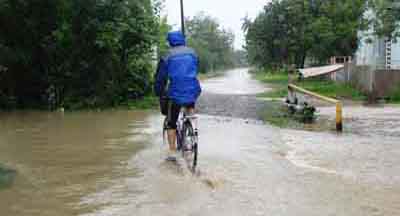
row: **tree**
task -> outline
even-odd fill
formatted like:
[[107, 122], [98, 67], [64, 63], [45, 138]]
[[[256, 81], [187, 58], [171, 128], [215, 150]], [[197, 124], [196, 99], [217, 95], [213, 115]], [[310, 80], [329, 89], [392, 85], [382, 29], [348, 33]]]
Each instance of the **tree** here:
[[159, 35], [158, 42], [159, 40], [157, 54], [158, 58], [165, 55], [167, 52], [169, 47], [168, 44], [166, 37], [166, 36], [170, 30], [171, 32], [172, 27], [168, 24], [167, 19], [167, 17], [162, 17], [160, 18], [159, 31]]
[[117, 105], [125, 101], [129, 98], [138, 98], [150, 90], [152, 67], [151, 56], [157, 41], [159, 23], [157, 18], [158, 6], [154, 5], [151, 0], [129, 0], [125, 1], [113, 0], [88, 0], [84, 1], [74, 0], [43, 0], [39, 1], [17, 0], [0, 0], [0, 23], [2, 27], [0, 31], [0, 65], [8, 70], [0, 74], [0, 107], [13, 106], [20, 108], [49, 106], [56, 107], [63, 106], [67, 108], [109, 106]]
[[386, 37], [389, 39], [397, 39], [400, 35], [400, 3], [394, 0], [370, 0], [369, 4], [371, 8], [371, 10], [375, 13], [375, 17], [371, 20], [375, 31], [375, 34], [381, 37]]
[[244, 50], [235, 50], [234, 53], [234, 66], [237, 67], [247, 67], [248, 65], [248, 61], [247, 52]]
[[252, 22], [245, 18], [244, 28], [246, 35], [246, 48], [249, 54], [249, 61], [259, 66], [276, 68], [294, 64], [298, 67], [303, 68], [307, 58], [315, 61], [320, 64], [326, 62], [329, 57], [336, 55], [351, 55], [356, 51], [357, 45], [357, 34], [358, 30], [364, 28], [366, 22], [363, 18], [363, 14], [365, 10], [366, 4], [365, 0], [274, 0], [265, 6], [264, 11]]
[[200, 71], [204, 73], [215, 70], [225, 69], [234, 66], [234, 51], [233, 47], [234, 39], [234, 35], [231, 31], [221, 28], [218, 22], [213, 18], [204, 14], [205, 13], [201, 13], [186, 21], [187, 28], [188, 44], [196, 50], [199, 56], [200, 60]]

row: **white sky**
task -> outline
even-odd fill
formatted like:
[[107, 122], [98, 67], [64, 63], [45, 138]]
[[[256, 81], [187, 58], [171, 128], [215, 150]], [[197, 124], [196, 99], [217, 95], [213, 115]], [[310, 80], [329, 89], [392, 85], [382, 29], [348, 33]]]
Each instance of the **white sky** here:
[[[251, 19], [255, 18], [258, 13], [262, 11], [263, 7], [270, 0], [184, 0], [185, 12], [185, 17], [192, 17], [202, 11], [211, 16], [217, 19], [224, 28], [232, 30], [235, 34], [235, 49], [241, 49], [244, 44], [244, 35], [241, 29], [242, 24], [242, 20], [247, 14]], [[170, 24], [174, 25], [174, 30], [178, 30], [180, 27], [180, 0], [165, 0], [165, 9], [164, 13], [166, 13]]]

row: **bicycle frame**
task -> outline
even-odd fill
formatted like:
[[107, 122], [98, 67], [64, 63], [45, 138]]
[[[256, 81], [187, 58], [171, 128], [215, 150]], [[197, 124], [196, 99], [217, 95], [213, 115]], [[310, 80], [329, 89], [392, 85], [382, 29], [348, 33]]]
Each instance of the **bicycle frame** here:
[[[198, 156], [198, 137], [197, 120], [197, 116], [193, 114], [188, 112], [187, 108], [181, 108], [177, 122], [176, 136], [177, 134], [177, 150], [182, 153], [182, 156], [185, 160], [189, 168], [194, 174], [196, 169]], [[166, 127], [166, 122], [164, 122], [164, 127], [163, 139], [164, 146], [166, 143], [165, 137]], [[190, 141], [187, 142], [188, 137]], [[193, 158], [190, 157], [193, 156]]]
[[196, 119], [197, 121], [197, 117], [195, 114], [189, 113], [188, 114], [188, 110], [185, 108], [181, 108], [177, 123], [177, 147], [180, 152], [182, 149], [182, 145], [183, 139], [182, 141], [183, 135], [183, 131], [185, 122], [189, 121], [191, 124], [194, 131], [195, 141], [195, 143], [198, 143], [198, 133], [197, 124]]

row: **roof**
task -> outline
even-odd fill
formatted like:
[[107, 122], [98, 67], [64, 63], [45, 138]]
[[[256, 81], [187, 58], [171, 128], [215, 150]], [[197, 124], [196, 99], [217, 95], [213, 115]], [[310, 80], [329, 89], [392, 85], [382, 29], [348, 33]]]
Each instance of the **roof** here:
[[304, 78], [315, 77], [332, 73], [336, 72], [344, 68], [344, 65], [340, 64], [337, 64], [333, 65], [319, 67], [315, 67], [303, 69], [299, 69], [300, 72]]

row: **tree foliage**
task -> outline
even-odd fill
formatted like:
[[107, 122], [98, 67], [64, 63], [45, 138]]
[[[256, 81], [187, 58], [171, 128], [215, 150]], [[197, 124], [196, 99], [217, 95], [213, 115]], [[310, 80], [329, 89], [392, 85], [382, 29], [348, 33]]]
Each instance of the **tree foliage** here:
[[221, 27], [216, 19], [206, 15], [204, 13], [200, 13], [194, 17], [186, 20], [187, 30], [188, 44], [196, 50], [199, 56], [200, 60], [200, 72], [205, 73], [211, 71], [229, 68], [234, 66], [234, 50], [233, 46], [234, 40], [234, 35], [232, 32], [222, 28]]
[[386, 37], [390, 39], [397, 39], [400, 35], [400, 2], [396, 0], [370, 0], [369, 3], [371, 9], [375, 15], [374, 19], [371, 20], [375, 31], [374, 33], [382, 37]]
[[158, 27], [157, 7], [149, 0], [128, 0], [124, 1], [116, 0], [42, 0], [38, 1], [26, 0], [0, 0], [0, 107], [7, 107], [20, 108], [49, 106], [54, 107], [63, 106], [67, 108], [82, 107], [91, 107], [117, 105], [131, 97], [136, 98], [146, 93], [149, 89], [150, 76], [152, 68], [151, 62], [152, 48], [157, 43]]
[[165, 55], [167, 52], [169, 48], [169, 47], [166, 35], [167, 35], [170, 30], [171, 32], [172, 26], [171, 27], [168, 23], [168, 21], [167, 17], [162, 17], [160, 20], [159, 29], [158, 48], [157, 53], [157, 57], [159, 58]]
[[248, 61], [247, 52], [244, 50], [235, 50], [233, 56], [234, 54], [234, 67], [248, 67]]
[[319, 64], [326, 62], [330, 57], [335, 55], [346, 56], [351, 55], [356, 51], [358, 43], [357, 31], [366, 27], [366, 22], [363, 17], [366, 6], [366, 0], [274, 0], [266, 5], [262, 13], [260, 13], [254, 21], [245, 18], [243, 28], [246, 33], [246, 48], [248, 52], [250, 62], [259, 66], [268, 67], [279, 67], [294, 64], [298, 67], [304, 67], [306, 59], [310, 59]]

